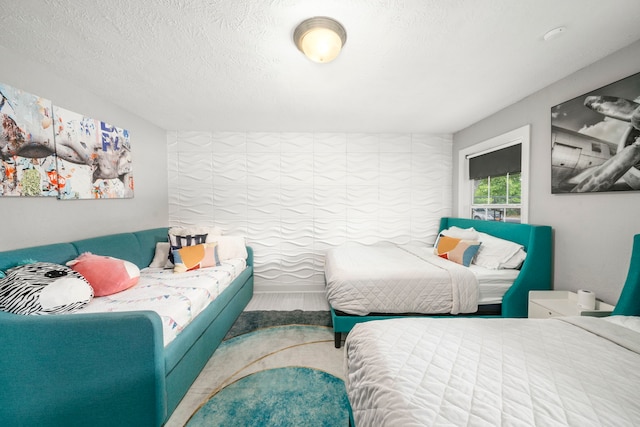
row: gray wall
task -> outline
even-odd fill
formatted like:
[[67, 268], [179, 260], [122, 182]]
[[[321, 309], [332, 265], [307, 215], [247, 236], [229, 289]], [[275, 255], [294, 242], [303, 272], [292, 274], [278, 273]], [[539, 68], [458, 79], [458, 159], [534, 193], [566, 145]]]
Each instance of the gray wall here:
[[0, 228], [0, 250], [71, 240], [123, 231], [130, 231], [167, 225], [168, 221], [166, 132], [161, 129], [115, 105], [104, 101], [67, 80], [50, 74], [42, 65], [22, 59], [19, 54], [0, 47], [1, 66], [0, 71], [0, 82], [51, 100], [56, 104], [69, 110], [102, 120], [130, 131], [135, 188], [134, 199], [104, 200], [72, 200], [62, 201], [52, 197], [29, 198], [25, 197], [0, 197], [0, 211], [3, 219]]
[[[454, 191], [457, 191], [458, 153], [461, 149], [527, 124], [531, 124], [531, 137], [529, 223], [550, 224], [554, 229], [554, 288], [564, 290], [588, 289], [596, 292], [597, 297], [614, 305], [619, 296], [628, 269], [633, 235], [640, 233], [640, 192], [551, 195], [551, 176], [550, 107], [640, 71], [640, 45], [639, 41], [582, 70], [459, 132], [454, 135]], [[457, 194], [454, 194], [454, 213], [457, 212]]]

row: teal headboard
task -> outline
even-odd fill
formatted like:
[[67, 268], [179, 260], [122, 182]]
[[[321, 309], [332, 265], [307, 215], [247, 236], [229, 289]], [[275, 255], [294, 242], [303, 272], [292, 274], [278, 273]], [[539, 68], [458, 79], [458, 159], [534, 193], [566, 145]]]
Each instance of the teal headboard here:
[[630, 264], [626, 280], [618, 301], [612, 313], [614, 315], [619, 315], [640, 316], [640, 234], [636, 234], [634, 238]]
[[467, 228], [472, 227], [476, 230], [482, 232], [523, 245], [525, 250], [529, 254], [529, 247], [533, 240], [532, 232], [538, 230], [543, 230], [543, 233], [548, 233], [549, 240], [545, 243], [551, 244], [551, 227], [547, 226], [534, 225], [530, 224], [508, 223], [493, 221], [478, 220], [463, 218], [443, 217], [441, 220], [440, 230], [455, 226], [462, 228]]
[[527, 317], [528, 311], [528, 296], [530, 290], [552, 290], [552, 270], [553, 258], [552, 227], [544, 225], [520, 224], [459, 218], [445, 217], [441, 219], [440, 230], [455, 226], [462, 228], [472, 227], [479, 231], [507, 240], [515, 242], [522, 245], [527, 253], [527, 257], [521, 268], [520, 273], [514, 283], [505, 294], [502, 301], [502, 317]]

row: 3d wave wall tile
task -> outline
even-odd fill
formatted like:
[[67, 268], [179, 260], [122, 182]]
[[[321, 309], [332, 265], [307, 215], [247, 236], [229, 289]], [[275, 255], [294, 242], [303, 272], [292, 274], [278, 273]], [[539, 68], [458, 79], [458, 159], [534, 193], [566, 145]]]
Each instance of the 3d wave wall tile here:
[[255, 251], [255, 287], [257, 291], [322, 291], [324, 287], [324, 254], [328, 248], [349, 241], [371, 244], [381, 241], [430, 244], [435, 240], [440, 218], [452, 214], [452, 137], [415, 134], [276, 133], [210, 132], [168, 132], [169, 202], [170, 225], [219, 225], [227, 234], [244, 235]]

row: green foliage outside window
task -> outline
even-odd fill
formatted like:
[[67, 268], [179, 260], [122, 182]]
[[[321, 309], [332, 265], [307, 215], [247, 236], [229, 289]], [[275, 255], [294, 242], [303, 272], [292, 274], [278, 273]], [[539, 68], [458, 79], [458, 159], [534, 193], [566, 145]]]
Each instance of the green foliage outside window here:
[[514, 222], [520, 222], [521, 208], [521, 173], [492, 177], [488, 177], [481, 180], [474, 180], [474, 190], [472, 210], [472, 217], [478, 219]]
[[475, 180], [474, 204], [521, 204], [521, 176], [518, 172], [517, 174], [509, 174], [504, 176], [483, 178], [482, 180]]

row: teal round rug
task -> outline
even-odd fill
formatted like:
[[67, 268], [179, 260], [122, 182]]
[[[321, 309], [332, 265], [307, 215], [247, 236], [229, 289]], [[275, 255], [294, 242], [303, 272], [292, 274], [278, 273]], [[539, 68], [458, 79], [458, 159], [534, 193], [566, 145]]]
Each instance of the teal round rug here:
[[193, 427], [216, 426], [349, 426], [349, 405], [345, 387], [342, 380], [321, 370], [302, 367], [285, 367], [260, 371], [242, 378], [222, 389], [208, 400], [190, 419], [186, 426]]

